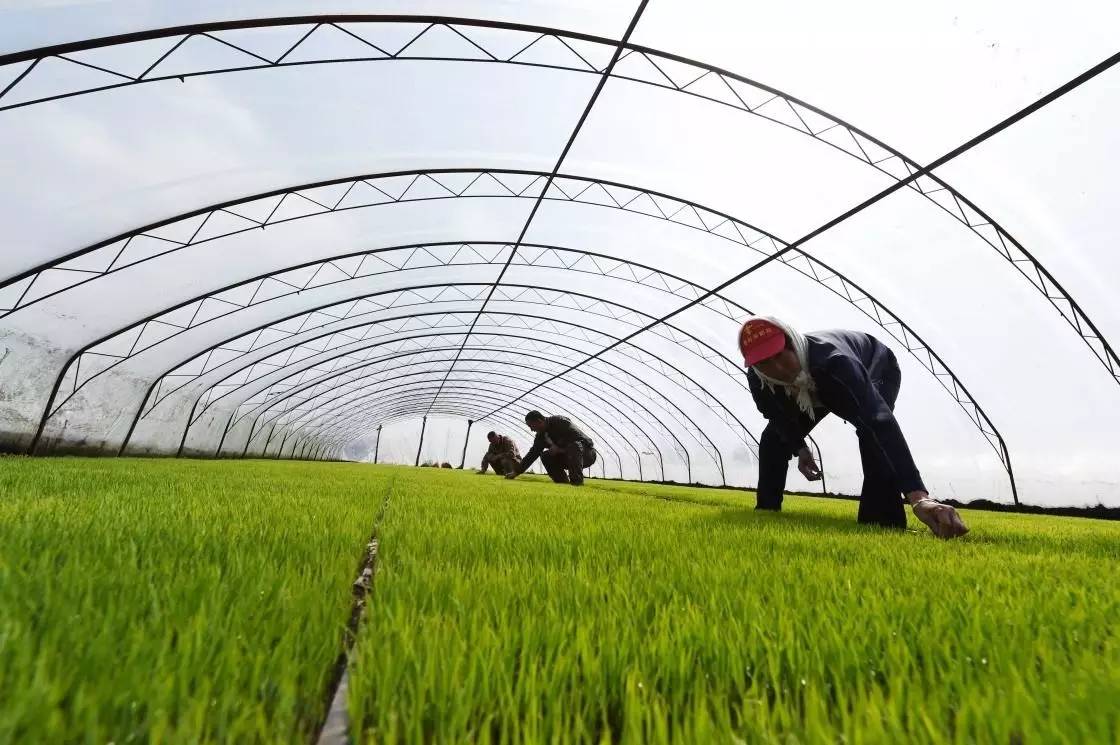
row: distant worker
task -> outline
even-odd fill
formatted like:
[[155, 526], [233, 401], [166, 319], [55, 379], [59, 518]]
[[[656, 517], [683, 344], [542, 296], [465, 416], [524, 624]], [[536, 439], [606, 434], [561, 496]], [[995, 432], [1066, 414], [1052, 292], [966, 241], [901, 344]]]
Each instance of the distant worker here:
[[584, 483], [583, 469], [592, 465], [598, 460], [593, 441], [567, 418], [562, 416], [544, 416], [541, 412], [533, 410], [526, 414], [525, 422], [536, 435], [532, 446], [516, 470], [506, 474], [506, 479], [512, 479], [525, 472], [539, 456], [546, 471], [554, 482], [580, 486]]
[[516, 471], [520, 465], [521, 459], [518, 447], [510, 437], [491, 431], [486, 434], [490, 445], [482, 459], [480, 468], [476, 473], [481, 474], [486, 474], [488, 466], [492, 466], [497, 475], [507, 475]]
[[822, 418], [833, 412], [856, 427], [864, 477], [857, 518], [859, 522], [904, 529], [906, 522], [902, 494], [910, 505], [915, 516], [940, 538], [953, 538], [969, 532], [955, 509], [930, 498], [893, 411], [902, 378], [894, 353], [880, 341], [866, 333], [842, 330], [814, 332], [802, 335], [776, 318], [755, 317], [747, 321], [740, 330], [739, 342], [748, 370], [748, 384], [757, 407], [768, 421], [760, 438], [757, 509], [781, 510], [789, 460], [797, 455], [799, 471], [810, 481], [820, 480], [822, 474], [804, 439]]

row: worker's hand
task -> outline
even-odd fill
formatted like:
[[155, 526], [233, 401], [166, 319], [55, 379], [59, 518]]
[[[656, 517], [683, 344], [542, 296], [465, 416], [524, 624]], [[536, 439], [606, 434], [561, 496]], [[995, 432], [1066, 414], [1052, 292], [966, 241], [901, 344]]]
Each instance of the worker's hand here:
[[517, 478], [518, 474], [515, 472], [510, 472], [505, 474], [505, 479], [512, 480]]
[[939, 538], [948, 539], [965, 535], [969, 530], [957, 512], [952, 506], [939, 503], [931, 498], [926, 497], [919, 500], [912, 505], [913, 514], [922, 522]]
[[805, 478], [810, 481], [816, 481], [822, 479], [822, 473], [813, 456], [809, 448], [805, 447], [800, 450], [798, 454], [798, 469]]

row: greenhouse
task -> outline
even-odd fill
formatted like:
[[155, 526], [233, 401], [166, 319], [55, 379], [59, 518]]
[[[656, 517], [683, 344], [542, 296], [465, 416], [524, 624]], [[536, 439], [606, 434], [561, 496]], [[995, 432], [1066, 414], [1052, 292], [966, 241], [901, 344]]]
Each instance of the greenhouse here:
[[[76, 613], [119, 635], [101, 599], [114, 588], [206, 586], [190, 566], [153, 573], [144, 550], [191, 552], [229, 582], [223, 633], [239, 642], [184, 650], [264, 677], [177, 679], [138, 705], [139, 671], [167, 650], [148, 637], [118, 681], [97, 678], [113, 656], [88, 659], [18, 706], [0, 703], [0, 741], [281, 741], [317, 738], [340, 683], [330, 663], [343, 650], [352, 741], [727, 741], [901, 741], [1052, 741], [1012, 701], [1064, 683], [1120, 694], [1117, 666], [1065, 660], [1068, 678], [1004, 679], [1008, 700], [961, 711], [953, 727], [869, 714], [904, 678], [838, 702], [834, 693], [786, 699], [784, 685], [843, 675], [845, 663], [771, 656], [766, 679], [735, 677], [759, 661], [674, 629], [665, 644], [696, 645], [698, 670], [731, 683], [710, 691], [627, 630], [618, 615], [586, 627], [619, 641], [610, 655], [565, 623], [572, 607], [586, 608], [612, 571], [640, 585], [635, 555], [658, 567], [676, 529], [745, 573], [775, 550], [807, 550], [778, 520], [797, 508], [822, 516], [802, 529], [827, 532], [834, 512], [849, 522], [825, 562], [839, 562], [863, 540], [844, 503], [803, 498], [750, 536], [736, 519], [700, 531], [693, 519], [755, 506], [741, 491], [759, 488], [766, 425], [738, 341], [745, 320], [770, 316], [805, 334], [837, 328], [872, 335], [896, 359], [902, 382], [893, 410], [931, 499], [1021, 508], [1120, 508], [1120, 312], [1116, 164], [1120, 152], [1120, 6], [1096, 0], [1048, 3], [737, 3], [724, 0], [200, 2], [20, 3], [0, 12], [0, 393], [0, 452], [2, 477], [0, 599], [0, 687], [36, 690], [29, 671], [71, 632], [38, 635], [29, 619], [70, 612], [58, 586], [34, 610], [15, 601], [47, 575], [77, 583]], [[1120, 608], [1100, 569], [1117, 558], [1115, 525], [964, 511], [973, 536], [907, 548], [874, 531], [862, 583], [911, 550], [931, 573], [945, 565], [1009, 593], [1041, 568], [1016, 553], [1015, 534], [1051, 562], [1069, 551], [1068, 582], [1090, 622]], [[466, 481], [497, 431], [529, 450], [528, 411], [568, 416], [595, 446], [585, 504], [539, 478]], [[859, 495], [868, 478], [853, 424], [835, 415], [812, 427], [808, 448], [823, 480], [791, 467], [785, 488], [798, 494]], [[510, 604], [556, 618], [551, 642], [531, 635], [483, 660], [464, 650], [517, 623], [471, 593], [493, 579]], [[686, 601], [657, 585], [635, 613], [655, 635], [669, 613], [764, 614], [792, 599]], [[1120, 720], [1090, 696], [1068, 707], [1070, 741], [1114, 741]], [[516, 588], [560, 572], [564, 547], [602, 557], [604, 573], [538, 596]], [[307, 636], [236, 601], [272, 565], [284, 616]], [[441, 514], [492, 540], [496, 575], [435, 526]], [[1068, 609], [1041, 583], [1030, 612], [1064, 650]], [[531, 648], [556, 664], [512, 671], [512, 700], [485, 676]], [[265, 673], [240, 635], [273, 639], [289, 668]], [[363, 606], [350, 607], [355, 561], [379, 577]], [[119, 545], [84, 573], [60, 544], [74, 539], [88, 551]], [[750, 638], [795, 643], [821, 630], [792, 623]], [[1106, 627], [1093, 636], [1099, 658], [1120, 662], [1120, 640]], [[944, 683], [919, 662], [890, 654], [925, 687]], [[664, 583], [727, 585], [671, 565]], [[875, 619], [919, 612], [888, 592]], [[103, 706], [79, 702], [98, 686], [130, 692]], [[820, 599], [828, 590], [788, 567], [778, 573]], [[1032, 643], [1004, 638], [1006, 659], [973, 649], [997, 668]], [[587, 535], [614, 525], [627, 536], [609, 550]], [[420, 656], [385, 662], [378, 637]], [[190, 603], [155, 602], [153, 613], [195, 613]], [[433, 621], [457, 607], [463, 636]], [[586, 701], [568, 690], [563, 664], [585, 685]], [[977, 682], [947, 683], [945, 707]], [[986, 632], [1028, 612], [1008, 605]], [[947, 629], [958, 610], [923, 609]], [[628, 499], [666, 511], [664, 527]], [[395, 467], [448, 464], [439, 474]], [[89, 515], [64, 518], [79, 498]], [[386, 614], [376, 614], [384, 574]]]

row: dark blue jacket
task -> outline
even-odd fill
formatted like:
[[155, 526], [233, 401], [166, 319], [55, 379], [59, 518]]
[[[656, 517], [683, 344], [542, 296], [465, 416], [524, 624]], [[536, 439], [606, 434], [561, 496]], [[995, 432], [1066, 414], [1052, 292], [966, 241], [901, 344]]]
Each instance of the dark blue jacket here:
[[[829, 413], [834, 413], [855, 426], [859, 437], [880, 456], [893, 475], [899, 492], [905, 493], [925, 488], [906, 441], [893, 413], [893, 408], [900, 381], [900, 373], [895, 355], [888, 347], [871, 335], [855, 331], [834, 330], [806, 333], [809, 372], [815, 383], [820, 406], [815, 412], [817, 421]], [[759, 410], [793, 453], [805, 446], [804, 438], [814, 423], [779, 386], [770, 391], [751, 368], [747, 373], [750, 390]]]

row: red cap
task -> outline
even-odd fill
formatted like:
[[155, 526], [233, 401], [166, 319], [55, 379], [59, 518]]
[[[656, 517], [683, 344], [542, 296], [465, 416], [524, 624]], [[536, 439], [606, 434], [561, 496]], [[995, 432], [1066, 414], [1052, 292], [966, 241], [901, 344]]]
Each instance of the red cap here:
[[785, 346], [785, 335], [781, 328], [769, 321], [762, 319], [750, 319], [742, 326], [739, 336], [739, 345], [747, 366], [752, 366], [781, 352]]

